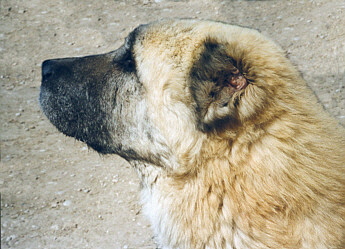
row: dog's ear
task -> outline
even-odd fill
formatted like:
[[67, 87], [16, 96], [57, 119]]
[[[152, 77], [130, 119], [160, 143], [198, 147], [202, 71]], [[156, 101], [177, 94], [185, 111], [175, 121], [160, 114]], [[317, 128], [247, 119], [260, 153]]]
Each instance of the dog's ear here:
[[196, 104], [196, 114], [198, 118], [198, 125], [201, 130], [205, 132], [223, 124], [231, 122], [236, 122], [237, 118], [236, 108], [244, 91], [248, 84], [248, 82], [242, 70], [241, 61], [237, 61], [227, 54], [225, 46], [211, 41], [206, 41], [203, 49], [198, 60], [194, 64], [191, 71], [191, 92]]

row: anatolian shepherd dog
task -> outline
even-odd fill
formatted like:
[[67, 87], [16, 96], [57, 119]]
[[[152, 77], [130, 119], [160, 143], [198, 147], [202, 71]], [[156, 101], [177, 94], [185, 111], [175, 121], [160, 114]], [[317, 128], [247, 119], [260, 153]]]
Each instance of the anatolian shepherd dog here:
[[128, 160], [138, 172], [142, 185], [141, 193], [143, 209], [150, 220], [159, 246], [163, 248], [193, 249], [290, 248], [320, 249], [345, 247], [345, 130], [326, 113], [295, 67], [289, 62], [281, 48], [255, 30], [211, 21], [181, 20], [164, 20], [135, 28], [126, 39], [124, 45], [110, 53], [85, 57], [48, 60], [43, 63], [40, 102], [44, 113], [61, 132], [84, 142], [100, 153], [117, 154]]

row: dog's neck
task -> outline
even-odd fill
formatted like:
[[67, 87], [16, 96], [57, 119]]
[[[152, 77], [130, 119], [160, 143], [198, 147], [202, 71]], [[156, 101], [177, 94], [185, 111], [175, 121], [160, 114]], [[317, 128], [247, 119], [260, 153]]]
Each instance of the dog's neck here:
[[152, 188], [156, 183], [158, 179], [167, 175], [166, 173], [166, 169], [162, 167], [151, 164], [146, 162], [140, 161], [131, 161], [129, 162], [132, 166], [137, 172], [139, 177], [141, 181], [141, 187], [144, 188]]
[[[143, 188], [152, 188], [156, 184], [159, 179], [165, 178], [169, 178], [174, 179], [178, 181], [183, 178], [185, 180], [196, 176], [202, 172], [206, 170], [204, 163], [206, 160], [210, 164], [217, 164], [218, 160], [223, 160], [228, 161], [230, 150], [224, 146], [225, 150], [221, 150], [217, 144], [219, 145], [219, 140], [218, 143], [207, 142], [202, 145], [201, 149], [198, 154], [193, 155], [190, 153], [180, 155], [178, 162], [175, 157], [165, 161], [165, 163], [163, 159], [159, 164], [151, 163], [146, 161], [138, 160], [130, 160], [129, 162], [132, 166], [137, 172]], [[221, 143], [229, 143], [229, 141], [222, 140]]]

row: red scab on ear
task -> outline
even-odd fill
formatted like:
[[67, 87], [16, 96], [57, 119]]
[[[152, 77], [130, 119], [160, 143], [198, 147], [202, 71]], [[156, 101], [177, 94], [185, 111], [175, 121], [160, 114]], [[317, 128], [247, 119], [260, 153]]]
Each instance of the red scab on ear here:
[[237, 70], [234, 74], [230, 76], [229, 85], [235, 89], [237, 91], [244, 89], [248, 84], [247, 79]]

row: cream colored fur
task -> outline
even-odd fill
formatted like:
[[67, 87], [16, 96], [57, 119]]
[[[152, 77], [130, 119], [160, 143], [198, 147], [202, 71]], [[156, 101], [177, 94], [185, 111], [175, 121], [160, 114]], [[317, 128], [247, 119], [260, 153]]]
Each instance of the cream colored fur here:
[[[142, 198], [144, 209], [151, 222], [159, 243], [164, 248], [186, 249], [299, 248], [310, 249], [345, 248], [345, 131], [323, 109], [298, 72], [278, 46], [254, 30], [214, 22], [185, 20], [169, 20], [148, 25], [137, 39], [134, 49], [139, 78], [146, 90], [145, 97], [148, 103], [150, 117], [165, 139], [176, 160], [166, 168], [145, 164], [136, 165], [143, 183]], [[241, 125], [207, 133], [196, 129], [195, 105], [190, 88], [190, 71], [202, 50], [203, 45], [208, 38], [226, 46], [228, 55], [244, 62], [245, 75], [251, 83], [242, 92], [241, 103], [237, 110]], [[210, 115], [217, 110], [209, 109]]]

